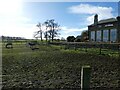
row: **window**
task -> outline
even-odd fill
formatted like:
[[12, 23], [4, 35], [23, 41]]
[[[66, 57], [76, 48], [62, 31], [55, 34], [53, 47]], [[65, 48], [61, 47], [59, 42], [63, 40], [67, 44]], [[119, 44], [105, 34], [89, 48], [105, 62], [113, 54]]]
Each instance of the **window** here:
[[91, 41], [95, 41], [95, 31], [91, 31]]
[[103, 25], [98, 25], [99, 28], [103, 27], [101, 26]]
[[103, 41], [106, 42], [108, 41], [108, 34], [109, 34], [108, 30], [103, 30]]
[[101, 31], [97, 31], [97, 35], [96, 39], [97, 37], [96, 41], [99, 41], [97, 42], [101, 41]]
[[110, 40], [111, 42], [115, 42], [117, 39], [117, 29], [111, 29], [110, 32]]
[[112, 26], [114, 25], [112, 24], [106, 24], [105, 27]]

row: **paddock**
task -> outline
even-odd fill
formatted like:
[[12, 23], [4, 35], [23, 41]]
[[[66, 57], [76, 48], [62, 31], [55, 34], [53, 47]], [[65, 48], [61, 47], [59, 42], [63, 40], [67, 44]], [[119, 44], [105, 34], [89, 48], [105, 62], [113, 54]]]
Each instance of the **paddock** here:
[[3, 73], [2, 71], [3, 77], [2, 76], [3, 84], [3, 88], [14, 88], [12, 87], [18, 88], [16, 87], [25, 88], [62, 88], [60, 87], [67, 88], [80, 88], [81, 86], [80, 81], [81, 83], [81, 69], [83, 65], [90, 65], [92, 69], [91, 71], [90, 80], [90, 87], [93, 88], [104, 87], [111, 88], [109, 87], [117, 88], [118, 86], [118, 79], [119, 73], [118, 75], [119, 63], [117, 56], [117, 52], [116, 55], [110, 56], [107, 54], [103, 55], [99, 55], [96, 51], [98, 49], [92, 49], [91, 51], [85, 52], [84, 48], [79, 50], [69, 49], [66, 50], [62, 47], [58, 45], [39, 45], [40, 50], [33, 51], [28, 47], [25, 46], [25, 44], [17, 44], [13, 43], [14, 47], [13, 49], [7, 49], [3, 46], [2, 53], [2, 63], [3, 63], [2, 67]]

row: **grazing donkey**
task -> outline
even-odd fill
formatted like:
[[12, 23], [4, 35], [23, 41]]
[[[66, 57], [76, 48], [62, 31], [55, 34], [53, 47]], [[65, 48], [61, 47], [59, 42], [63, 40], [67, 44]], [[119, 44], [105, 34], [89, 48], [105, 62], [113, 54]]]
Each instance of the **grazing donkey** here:
[[37, 43], [35, 42], [28, 42], [27, 45], [33, 50], [38, 49], [40, 48], [36, 47]]
[[9, 48], [13, 48], [13, 44], [11, 43], [7, 43], [5, 47], [9, 49]]

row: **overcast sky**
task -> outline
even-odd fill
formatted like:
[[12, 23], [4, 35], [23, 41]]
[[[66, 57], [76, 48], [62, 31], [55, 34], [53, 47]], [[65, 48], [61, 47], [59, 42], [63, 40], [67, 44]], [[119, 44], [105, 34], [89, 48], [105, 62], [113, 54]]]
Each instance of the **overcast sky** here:
[[9, 36], [15, 36], [29, 38], [33, 38], [33, 33], [38, 30], [39, 30], [36, 26], [37, 23], [40, 22], [42, 23], [48, 19], [55, 19], [55, 21], [59, 23], [61, 27], [61, 31], [60, 32], [61, 34], [59, 38], [63, 37], [66, 38], [66, 37], [71, 35], [75, 36], [80, 35], [83, 30], [87, 30], [87, 26], [93, 23], [94, 20], [93, 19], [95, 14], [98, 14], [99, 20], [103, 19], [112, 18], [118, 16], [118, 2], [23, 2], [20, 0], [4, 0], [0, 1], [0, 35]]

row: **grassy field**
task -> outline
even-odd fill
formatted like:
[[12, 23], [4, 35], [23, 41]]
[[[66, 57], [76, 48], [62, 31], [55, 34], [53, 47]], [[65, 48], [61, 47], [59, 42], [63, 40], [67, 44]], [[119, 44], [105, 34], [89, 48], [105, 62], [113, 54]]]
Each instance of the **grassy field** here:
[[118, 54], [112, 55], [112, 56], [107, 54], [105, 55], [100, 55], [95, 52], [96, 50], [95, 51], [90, 49], [89, 52], [85, 52], [83, 49], [73, 50], [65, 50], [58, 46], [49, 45], [49, 46], [44, 45], [40, 45], [38, 50], [36, 50], [32, 51], [30, 48], [25, 46], [25, 44], [13, 44], [14, 48], [12, 49], [7, 49], [3, 47], [2, 50], [2, 70], [3, 78], [2, 76], [3, 82], [3, 88], [80, 88], [81, 71], [81, 67], [84, 65], [90, 65], [92, 68], [91, 78], [90, 85], [91, 88], [102, 88], [104, 87], [109, 88], [113, 87], [114, 88], [118, 88], [119, 86], [119, 61]]

